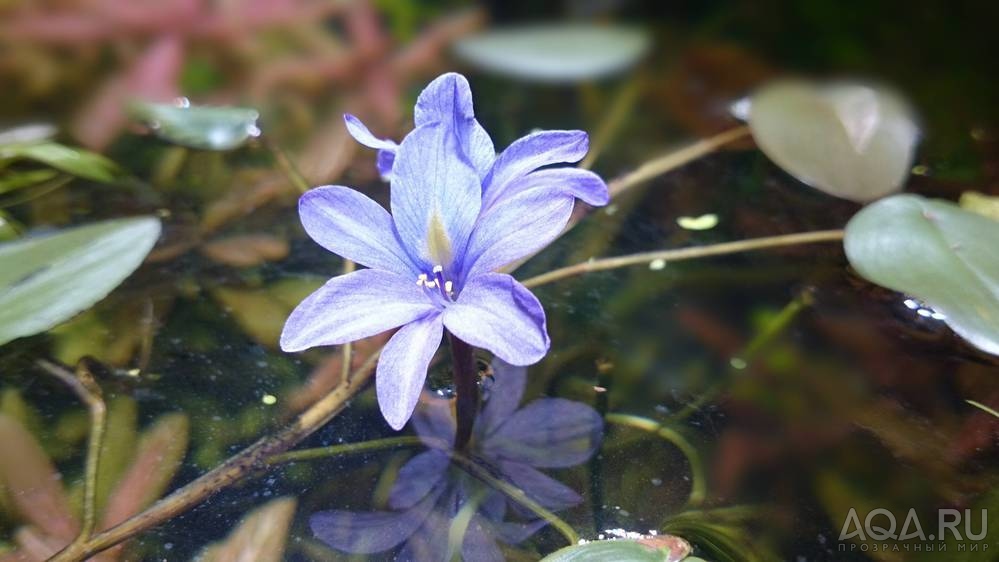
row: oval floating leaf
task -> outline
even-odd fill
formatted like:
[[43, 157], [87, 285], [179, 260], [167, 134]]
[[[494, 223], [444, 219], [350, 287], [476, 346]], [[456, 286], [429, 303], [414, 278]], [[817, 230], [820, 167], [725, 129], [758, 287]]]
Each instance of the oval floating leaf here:
[[491, 31], [465, 38], [456, 43], [456, 53], [465, 60], [486, 70], [522, 78], [551, 82], [567, 82], [598, 78], [621, 71], [636, 62], [649, 47], [649, 36], [640, 30], [626, 27], [567, 24], [533, 25]]
[[545, 557], [541, 562], [604, 562], [612, 560], [616, 562], [676, 562], [687, 559], [691, 551], [691, 545], [682, 538], [670, 535], [651, 535], [638, 539], [619, 539], [594, 541], [563, 548]]
[[95, 304], [138, 268], [159, 237], [161, 227], [159, 219], [152, 217], [112, 220], [70, 229], [48, 236], [24, 239], [0, 245], [0, 344], [45, 331]]
[[843, 83], [818, 85], [797, 81], [783, 81], [764, 87], [752, 96], [748, 113], [751, 132], [760, 149], [775, 163], [800, 181], [833, 195], [860, 202], [870, 201], [900, 190], [909, 174], [919, 130], [907, 102], [889, 91], [858, 84]]
[[144, 122], [161, 138], [169, 142], [197, 149], [210, 150], [228, 150], [236, 148], [260, 134], [257, 124], [259, 114], [255, 109], [234, 107], [205, 107], [137, 102], [132, 104], [130, 110], [133, 117]]
[[914, 296], [945, 316], [944, 320], [954, 331], [973, 345], [987, 352], [999, 355], [999, 222], [964, 210], [949, 202], [927, 199], [912, 195], [898, 195], [875, 203], [861, 210], [847, 225], [844, 243], [847, 258], [859, 274], [876, 284]]

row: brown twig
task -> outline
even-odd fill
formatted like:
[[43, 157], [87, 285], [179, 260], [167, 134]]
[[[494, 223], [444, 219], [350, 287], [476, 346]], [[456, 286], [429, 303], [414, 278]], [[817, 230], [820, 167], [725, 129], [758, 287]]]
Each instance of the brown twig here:
[[845, 233], [841, 230], [826, 230], [750, 239], [717, 244], [642, 253], [592, 260], [553, 270], [521, 282], [527, 287], [535, 287], [577, 275], [599, 271], [605, 271], [633, 265], [645, 264], [658, 260], [672, 262], [712, 256], [724, 255], [770, 248], [822, 242], [841, 241]]

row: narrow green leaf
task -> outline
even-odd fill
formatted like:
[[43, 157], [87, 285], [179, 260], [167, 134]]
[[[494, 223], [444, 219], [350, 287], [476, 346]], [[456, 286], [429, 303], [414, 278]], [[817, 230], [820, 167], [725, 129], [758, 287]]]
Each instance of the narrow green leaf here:
[[39, 143], [0, 145], [0, 160], [30, 160], [42, 163], [64, 172], [80, 177], [102, 182], [112, 182], [121, 172], [117, 165], [102, 155], [81, 149], [73, 148], [52, 142], [41, 142]]
[[14, 190], [39, 184], [54, 178], [59, 175], [58, 171], [50, 169], [41, 169], [39, 170], [29, 170], [18, 172], [7, 173], [0, 177], [0, 194], [6, 193]]
[[860, 211], [847, 225], [844, 246], [849, 261], [861, 276], [877, 284], [916, 297], [937, 312], [954, 331], [973, 345], [987, 352], [999, 355], [999, 222], [962, 209], [950, 202], [926, 199], [915, 195], [898, 195], [877, 202]]
[[130, 110], [133, 117], [144, 122], [161, 138], [169, 142], [197, 149], [208, 150], [230, 150], [238, 147], [261, 133], [257, 125], [259, 114], [255, 109], [234, 107], [204, 107], [192, 106], [184, 107], [168, 104], [157, 104], [138, 102], [132, 104]]
[[138, 268], [159, 237], [161, 227], [159, 219], [151, 217], [112, 220], [66, 230], [52, 235], [18, 240], [0, 245], [0, 344], [45, 331], [95, 304]]

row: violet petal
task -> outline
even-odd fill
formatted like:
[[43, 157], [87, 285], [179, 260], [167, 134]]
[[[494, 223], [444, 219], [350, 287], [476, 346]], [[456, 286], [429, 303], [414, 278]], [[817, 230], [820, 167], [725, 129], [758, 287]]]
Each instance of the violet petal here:
[[528, 289], [506, 274], [490, 273], [470, 279], [458, 297], [457, 302], [445, 308], [443, 315], [446, 327], [460, 339], [472, 345], [489, 350], [508, 363], [515, 365], [528, 365], [539, 361], [547, 352], [550, 342], [546, 329], [544, 311], [537, 299]]
[[393, 151], [397, 149], [398, 145], [393, 141], [386, 139], [380, 139], [373, 135], [370, 131], [358, 118], [353, 115], [344, 113], [344, 119], [347, 129], [351, 136], [361, 144], [367, 147], [375, 149]]
[[462, 543], [462, 557], [464, 561], [487, 562], [504, 562], [505, 558], [495, 542], [491, 526], [485, 519], [479, 516], [473, 516], [466, 530]]
[[572, 214], [574, 199], [545, 188], [535, 188], [504, 199], [485, 212], [477, 225], [470, 238], [464, 266], [468, 277], [496, 270], [543, 248], [560, 235]]
[[375, 553], [393, 548], [414, 534], [423, 523], [434, 506], [440, 492], [428, 496], [411, 509], [400, 512], [355, 512], [340, 510], [318, 512], [310, 517], [310, 526], [316, 537], [334, 549], [354, 553]]
[[281, 334], [280, 347], [287, 352], [299, 351], [317, 346], [347, 343], [386, 331], [433, 313], [437, 310], [424, 293], [412, 280], [387, 271], [364, 269], [331, 279], [299, 304], [288, 318]]
[[[410, 418], [421, 393], [431, 359], [439, 347], [443, 336], [443, 328], [441, 315], [435, 312], [425, 317], [411, 322], [394, 334], [382, 351], [376, 370], [376, 392], [380, 408], [385, 419], [393, 429], [400, 430]], [[376, 317], [383, 315], [383, 309], [377, 306], [369, 309], [369, 316]], [[418, 289], [414, 283], [410, 283], [413, 288]]]
[[450, 266], [453, 256], [462, 256], [469, 237], [477, 219], [481, 205], [481, 186], [477, 174], [459, 153], [456, 146], [457, 140], [452, 131], [440, 124], [427, 124], [418, 127], [404, 139], [395, 157], [391, 190], [391, 208], [398, 235], [414, 260], [428, 273], [434, 265]]
[[456, 430], [456, 423], [451, 411], [450, 401], [434, 396], [425, 399], [421, 405], [415, 412], [413, 418], [413, 426], [418, 436], [430, 446], [448, 445], [454, 442]]
[[588, 170], [572, 167], [560, 167], [537, 170], [509, 183], [504, 190], [504, 199], [522, 191], [540, 188], [548, 189], [553, 194], [558, 193], [566, 196], [580, 199], [590, 205], [595, 206], [604, 206], [610, 201], [608, 187], [602, 178], [596, 174]]
[[459, 141], [459, 146], [465, 156], [481, 178], [485, 177], [491, 167], [496, 156], [494, 146], [489, 135], [475, 119], [471, 90], [465, 77], [456, 73], [447, 73], [435, 79], [419, 95], [414, 111], [414, 121], [416, 126], [431, 123], [442, 123], [453, 129]]
[[395, 236], [392, 218], [382, 206], [359, 192], [343, 186], [322, 186], [306, 192], [299, 200], [299, 212], [302, 224], [311, 238], [328, 250], [362, 265], [394, 272], [407, 277], [416, 276], [415, 267]]
[[552, 130], [532, 133], [515, 141], [497, 157], [483, 185], [483, 207], [488, 208], [505, 195], [506, 187], [513, 181], [541, 167], [553, 164], [577, 162], [584, 157], [588, 149], [588, 135], [582, 131], [568, 131]]
[[513, 484], [519, 488], [529, 497], [548, 509], [556, 511], [576, 505], [582, 501], [582, 497], [570, 488], [535, 469], [525, 464], [511, 461], [501, 461], [500, 470]]
[[483, 446], [484, 453], [491, 458], [510, 459], [537, 467], [554, 468], [575, 466], [589, 459], [599, 446], [603, 430], [603, 423], [599, 414], [586, 404], [559, 398], [545, 398], [533, 401], [512, 415], [488, 436]]
[[394, 509], [409, 509], [432, 491], [445, 475], [450, 462], [448, 455], [438, 449], [431, 449], [418, 454], [405, 463], [399, 471], [397, 478], [389, 494], [388, 505]]
[[523, 395], [526, 384], [526, 368], [510, 365], [500, 359], [494, 359], [492, 363], [493, 375], [493, 383], [489, 390], [488, 396], [479, 418], [476, 422], [476, 430], [486, 437], [515, 412]]

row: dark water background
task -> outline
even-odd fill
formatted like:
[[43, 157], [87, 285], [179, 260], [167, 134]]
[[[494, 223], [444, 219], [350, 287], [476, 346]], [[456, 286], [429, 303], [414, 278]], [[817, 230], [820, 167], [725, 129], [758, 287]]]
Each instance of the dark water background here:
[[[657, 270], [642, 266], [562, 280], [535, 291], [547, 310], [553, 351], [530, 371], [524, 401], [554, 395], [590, 405], [602, 413], [628, 414], [656, 421], [681, 435], [698, 452], [700, 475], [674, 443], [638, 430], [608, 423], [598, 455], [580, 466], [545, 472], [582, 494], [582, 504], [559, 513], [586, 538], [604, 529], [673, 532], [692, 541], [704, 559], [719, 559], [718, 528], [733, 541], [736, 560], [999, 560], [999, 532], [989, 534], [989, 552], [974, 555], [841, 552], [838, 537], [847, 510], [884, 507], [902, 515], [910, 508], [934, 522], [937, 508], [996, 506], [998, 421], [964, 403], [965, 399], [999, 405], [999, 363], [961, 342], [938, 320], [920, 317], [903, 303], [906, 297], [871, 285], [852, 273], [835, 242], [673, 264]], [[533, 3], [489, 3], [497, 23], [578, 17], [644, 24], [655, 37], [651, 55], [627, 75], [580, 86], [538, 86], [484, 74], [444, 57], [437, 68], [463, 70], [472, 84], [478, 117], [500, 148], [532, 128], [597, 128], [620, 89], [633, 80], [640, 89], [617, 134], [593, 168], [609, 179], [676, 145], [735, 125], [722, 113], [725, 104], [767, 78], [792, 71], [819, 76], [867, 77], [890, 83], [909, 96], [922, 117], [924, 133], [909, 191], [953, 200], [968, 188], [995, 194], [999, 188], [999, 122], [994, 3], [922, 2], [571, 2], [537, 8]], [[97, 307], [88, 321], [0, 347], [1, 384], [39, 412], [39, 437], [70, 485], [80, 480], [86, 427], [81, 408], [67, 390], [33, 366], [37, 359], [93, 355], [108, 368], [100, 380], [108, 395], [134, 399], [141, 427], [165, 412], [185, 412], [191, 420], [191, 446], [173, 486], [189, 481], [289, 418], [288, 400], [326, 353], [282, 354], [274, 344], [290, 300], [314, 279], [338, 275], [342, 263], [303, 235], [294, 209], [295, 192], [286, 186], [280, 195], [221, 227], [217, 234], [266, 233], [289, 241], [290, 251], [277, 262], [234, 268], [192, 251], [146, 265]], [[520, 278], [594, 257], [841, 227], [860, 207], [805, 187], [748, 146], [718, 152], [629, 192], [520, 269]], [[242, 516], [271, 497], [299, 498], [286, 556], [290, 560], [348, 559], [315, 543], [306, 523], [311, 512], [327, 509], [369, 510], [413, 450], [401, 449], [296, 463], [247, 481], [130, 542], [133, 559], [184, 560], [226, 535]], [[150, 137], [128, 133], [105, 152], [140, 179], [110, 188], [82, 181], [7, 211], [26, 225], [42, 228], [158, 211], [164, 217], [166, 246], [187, 239], [211, 202], [227, 195], [251, 167], [273, 166], [259, 146], [228, 154], [194, 154], [172, 179], [156, 182], [169, 146]], [[357, 92], [349, 78], [333, 86], [288, 93], [268, 121], [293, 154], [313, 128]], [[369, 389], [303, 446], [318, 446], [390, 436]], [[67, 90], [33, 97], [22, 87], [3, 94], [6, 120], [65, 120], [92, 82], [77, 76]], [[388, 189], [371, 174], [372, 155], [364, 150], [336, 180], [385, 201]], [[141, 351], [115, 348], [151, 309], [157, 329], [137, 377]], [[564, 545], [558, 533], [548, 528], [505, 554], [527, 561]], [[407, 13], [423, 24], [452, 11], [449, 2], [407, 9], [385, 6], [386, 17]], [[716, 213], [720, 225], [703, 233], [680, 229], [676, 218]], [[404, 116], [431, 72], [408, 82], [397, 105]], [[695, 478], [706, 481], [706, 496], [699, 505], [687, 505]], [[447, 390], [446, 360], [431, 371], [430, 384]], [[213, 87], [189, 68], [191, 97]], [[0, 511], [0, 542], [18, 522]], [[213, 49], [199, 45], [192, 68]], [[299, 103], [306, 118], [287, 117]]]

